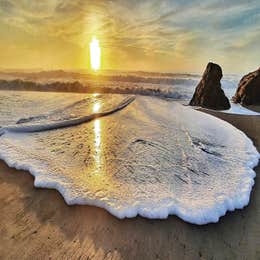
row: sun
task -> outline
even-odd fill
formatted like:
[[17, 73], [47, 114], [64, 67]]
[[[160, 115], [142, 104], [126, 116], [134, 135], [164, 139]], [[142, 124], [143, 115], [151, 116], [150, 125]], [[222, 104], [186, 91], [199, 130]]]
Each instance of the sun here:
[[99, 40], [95, 39], [97, 38], [95, 37], [94, 36], [90, 44], [90, 58], [91, 68], [95, 71], [97, 71], [100, 67], [101, 50], [99, 44]]

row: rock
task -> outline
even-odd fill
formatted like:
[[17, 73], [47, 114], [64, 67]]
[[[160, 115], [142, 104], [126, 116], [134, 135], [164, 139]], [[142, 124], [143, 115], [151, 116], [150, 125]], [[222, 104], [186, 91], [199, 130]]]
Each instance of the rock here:
[[205, 71], [204, 72], [201, 80], [199, 83], [189, 104], [193, 106], [199, 106], [212, 109], [221, 110], [229, 109], [230, 107], [230, 103], [223, 90], [222, 90], [220, 81], [222, 77], [222, 71], [221, 67], [217, 64], [212, 63], [210, 62], [207, 66]]
[[241, 103], [243, 105], [260, 105], [260, 69], [259, 67], [257, 71], [251, 72], [243, 77], [242, 78], [239, 83], [235, 96], [232, 98], [233, 102], [237, 103]]

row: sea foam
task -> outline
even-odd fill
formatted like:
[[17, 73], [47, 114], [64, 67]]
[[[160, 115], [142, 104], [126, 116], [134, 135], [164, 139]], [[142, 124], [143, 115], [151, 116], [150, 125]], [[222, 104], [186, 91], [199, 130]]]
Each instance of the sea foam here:
[[[176, 102], [169, 102], [151, 97], [139, 97], [122, 110], [105, 117], [97, 118], [81, 125], [34, 133], [17, 133], [6, 131], [0, 138], [0, 156], [7, 162], [9, 166], [30, 171], [35, 177], [34, 183], [36, 187], [57, 189], [63, 196], [68, 205], [81, 204], [93, 205], [104, 208], [118, 218], [133, 217], [140, 215], [147, 218], [166, 218], [170, 215], [176, 215], [188, 222], [196, 224], [205, 224], [211, 222], [217, 222], [221, 216], [225, 215], [226, 211], [245, 207], [249, 202], [250, 194], [254, 181], [255, 173], [252, 169], [258, 164], [259, 154], [249, 138], [243, 133], [228, 123], [214, 117], [181, 105]], [[108, 102], [115, 107], [126, 98], [120, 95], [104, 96], [95, 103], [87, 102], [86, 108], [77, 109], [73, 106], [73, 112], [77, 116], [89, 113], [100, 101], [104, 107]], [[66, 114], [71, 117], [71, 108], [61, 114], [54, 112], [59, 108], [47, 104], [54, 109], [51, 118], [43, 117], [46, 123], [52, 120], [63, 122]], [[79, 97], [71, 95], [71, 100], [79, 101]], [[42, 113], [44, 106], [46, 99], [42, 104]], [[38, 118], [34, 115], [28, 118]], [[25, 120], [27, 125], [31, 123]]]

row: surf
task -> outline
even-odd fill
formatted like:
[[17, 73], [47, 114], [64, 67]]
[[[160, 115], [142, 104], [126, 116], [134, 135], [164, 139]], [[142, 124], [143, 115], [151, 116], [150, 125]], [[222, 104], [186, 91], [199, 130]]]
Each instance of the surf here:
[[[28, 124], [28, 122], [29, 122], [36, 119], [44, 119], [48, 117], [43, 115], [34, 117], [27, 119], [18, 120], [16, 125], [11, 125], [2, 127], [0, 130], [0, 135], [2, 135], [7, 132], [19, 133], [23, 133], [38, 132], [52, 130], [67, 127], [75, 126], [89, 121], [100, 117], [106, 116], [110, 114], [114, 113], [124, 108], [134, 101], [135, 97], [133, 95], [132, 97], [128, 97], [112, 108], [108, 110], [101, 112], [83, 116], [67, 120], [49, 123], [41, 124], [42, 123]], [[84, 100], [76, 102], [72, 105], [67, 106], [65, 109], [67, 109], [84, 102], [86, 101]], [[59, 111], [55, 111], [53, 114], [57, 113]]]

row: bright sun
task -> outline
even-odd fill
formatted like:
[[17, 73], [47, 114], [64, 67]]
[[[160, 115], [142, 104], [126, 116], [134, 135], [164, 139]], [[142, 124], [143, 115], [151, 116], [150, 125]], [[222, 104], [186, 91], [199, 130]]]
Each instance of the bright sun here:
[[90, 44], [90, 56], [91, 68], [96, 71], [97, 70], [100, 68], [100, 64], [101, 52], [99, 44], [99, 40], [97, 40], [94, 36]]

